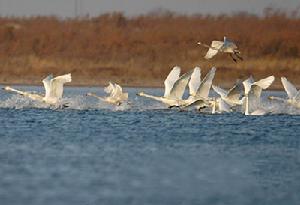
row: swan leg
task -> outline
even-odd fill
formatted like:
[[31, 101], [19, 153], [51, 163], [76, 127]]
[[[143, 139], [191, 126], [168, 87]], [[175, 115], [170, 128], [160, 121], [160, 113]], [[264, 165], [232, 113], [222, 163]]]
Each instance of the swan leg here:
[[65, 103], [61, 105], [61, 107], [62, 109], [70, 107], [70, 104], [69, 103]]
[[234, 54], [239, 60], [243, 61], [244, 60], [242, 56], [240, 56], [240, 54], [236, 52]]
[[237, 60], [231, 52], [230, 55], [230, 56], [234, 62], [237, 62]]
[[167, 107], [170, 109], [175, 108], [179, 108], [179, 106], [173, 105]]

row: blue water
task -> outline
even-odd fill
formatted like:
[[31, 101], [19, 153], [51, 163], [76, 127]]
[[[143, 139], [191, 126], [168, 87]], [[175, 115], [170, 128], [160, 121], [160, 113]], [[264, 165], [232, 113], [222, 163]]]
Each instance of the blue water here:
[[[44, 106], [15, 95], [0, 93], [0, 205], [28, 204], [35, 205], [96, 205], [101, 204], [168, 205], [198, 204], [213, 205], [218, 204], [243, 205], [247, 204], [298, 205], [300, 201], [300, 115], [291, 115], [291, 108], [265, 103], [272, 109], [282, 109], [277, 114], [262, 116], [245, 116], [240, 113], [234, 113], [218, 115], [202, 114], [192, 111], [166, 110], [162, 104], [134, 96], [139, 89], [129, 89], [132, 104], [117, 109], [84, 96], [87, 91], [98, 91], [99, 95], [104, 93], [98, 88], [66, 88], [66, 99], [73, 102], [69, 109], [59, 110], [50, 109]], [[148, 93], [162, 94], [162, 89], [145, 89]], [[43, 91], [38, 87], [20, 87], [24, 90]], [[280, 91], [271, 94], [283, 95]]]

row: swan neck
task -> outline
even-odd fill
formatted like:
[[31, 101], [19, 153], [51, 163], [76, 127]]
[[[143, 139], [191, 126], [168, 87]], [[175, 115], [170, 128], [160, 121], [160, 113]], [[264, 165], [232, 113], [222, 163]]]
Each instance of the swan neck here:
[[140, 93], [139, 95], [143, 97], [145, 97], [160, 101], [161, 101], [161, 97], [159, 97], [151, 95], [144, 93]]
[[271, 100], [275, 100], [285, 102], [286, 100], [282, 98], [273, 96], [269, 97]]
[[212, 105], [213, 103], [212, 110], [212, 114], [215, 114], [216, 110], [216, 99], [214, 99]]
[[88, 96], [94, 97], [102, 101], [106, 101], [106, 99], [97, 95], [94, 93], [87, 93]]
[[249, 115], [249, 104], [248, 93], [245, 97], [245, 115]]

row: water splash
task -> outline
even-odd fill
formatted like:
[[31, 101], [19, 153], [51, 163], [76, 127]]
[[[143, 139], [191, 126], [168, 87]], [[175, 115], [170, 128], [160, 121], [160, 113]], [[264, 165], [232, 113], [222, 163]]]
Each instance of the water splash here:
[[271, 114], [281, 114], [296, 115], [300, 115], [300, 109], [298, 109], [286, 103], [277, 101], [265, 100], [266, 101], [262, 101], [262, 107]]
[[[163, 110], [167, 109], [167, 106], [159, 102], [149, 99], [136, 96], [131, 97], [128, 102], [123, 104], [120, 106], [115, 106], [91, 97], [87, 97], [84, 93], [86, 93], [83, 88], [76, 88], [70, 92], [66, 92], [67, 94], [62, 100], [61, 104], [67, 105], [67, 108], [63, 109], [80, 110], [101, 110], [118, 111], [136, 110], [140, 111], [155, 110]], [[0, 108], [24, 109], [28, 108], [45, 109], [61, 109], [61, 106], [50, 106], [44, 103], [32, 100], [20, 95], [4, 93], [1, 97], [0, 104]], [[281, 114], [296, 115], [300, 115], [300, 110], [294, 107], [283, 102], [275, 101], [268, 100], [265, 95], [258, 106], [256, 105], [254, 106], [265, 110], [268, 114], [275, 115]], [[243, 113], [243, 107], [236, 107], [233, 112], [238, 113]], [[206, 109], [201, 112], [207, 113], [211, 112], [210, 108]], [[187, 109], [187, 111], [194, 111], [193, 107], [192, 109]], [[282, 93], [278, 93], [279, 95]]]
[[12, 96], [6, 99], [7, 100], [0, 101], [0, 108], [12, 108], [16, 109], [33, 108], [49, 108], [49, 105], [46, 104], [41, 102], [31, 100], [31, 99], [23, 97], [24, 96], [16, 95], [12, 95]]

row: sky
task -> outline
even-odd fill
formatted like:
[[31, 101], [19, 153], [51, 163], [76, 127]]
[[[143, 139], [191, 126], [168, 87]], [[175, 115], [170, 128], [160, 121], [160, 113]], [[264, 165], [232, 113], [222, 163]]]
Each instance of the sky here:
[[300, 8], [300, 0], [0, 0], [0, 16], [23, 16], [46, 15], [54, 15], [62, 17], [71, 17], [88, 14], [91, 16], [96, 16], [100, 14], [115, 11], [120, 11], [129, 16], [131, 16], [148, 13], [160, 9], [164, 9], [184, 14], [193, 14], [197, 13], [206, 14], [212, 14], [229, 13], [243, 11], [260, 15], [266, 7], [270, 7], [283, 9], [287, 11], [295, 10], [296, 8]]

